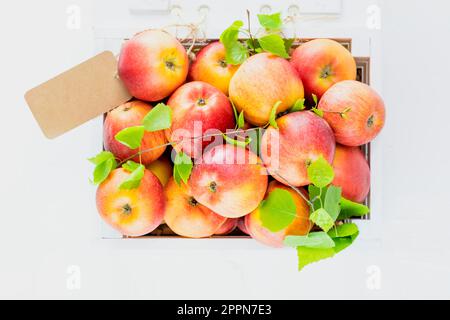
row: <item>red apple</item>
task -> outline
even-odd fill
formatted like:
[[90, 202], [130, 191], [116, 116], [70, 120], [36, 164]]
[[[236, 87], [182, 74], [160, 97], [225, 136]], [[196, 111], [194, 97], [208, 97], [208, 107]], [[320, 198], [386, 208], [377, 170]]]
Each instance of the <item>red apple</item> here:
[[232, 107], [227, 97], [220, 91], [211, 85], [204, 82], [197, 81], [187, 83], [178, 89], [171, 97], [168, 102], [173, 111], [172, 127], [165, 131], [167, 139], [172, 142], [181, 142], [175, 147], [178, 151], [181, 150], [193, 158], [197, 158], [201, 156], [203, 148], [216, 139], [211, 138], [199, 139], [193, 139], [206, 135], [224, 132], [228, 129], [234, 129], [235, 125], [235, 119]]
[[340, 81], [347, 80], [356, 80], [356, 64], [352, 55], [347, 49], [337, 42], [329, 39], [316, 39], [305, 43], [296, 48], [292, 54], [291, 63], [298, 72], [302, 80], [305, 90], [305, 94], [309, 99], [314, 93], [319, 98], [334, 84]]
[[212, 236], [226, 223], [228, 219], [215, 213], [195, 200], [188, 186], [182, 183], [179, 186], [172, 177], [165, 188], [166, 204], [164, 219], [166, 223], [172, 231], [181, 236], [193, 238], [203, 238]]
[[172, 163], [168, 157], [164, 156], [154, 161], [150, 164], [145, 167], [149, 170], [159, 179], [163, 186], [166, 186], [169, 180], [173, 173], [173, 168]]
[[195, 81], [203, 81], [212, 85], [220, 90], [225, 94], [228, 95], [229, 84], [232, 77], [239, 67], [238, 65], [233, 65], [227, 64], [225, 60], [226, 52], [222, 43], [218, 42], [213, 42], [200, 50], [196, 57], [196, 59], [192, 64], [190, 69], [189, 78]]
[[240, 113], [243, 109], [246, 120], [255, 125], [262, 126], [268, 123], [272, 109], [278, 101], [282, 102], [278, 107], [277, 112], [280, 113], [285, 111], [292, 107], [298, 99], [302, 99], [304, 96], [302, 81], [296, 71], [286, 59], [267, 53], [260, 53], [251, 57], [244, 62], [236, 72], [230, 82], [229, 93], [230, 98], [234, 103]]
[[229, 218], [236, 218], [244, 216], [254, 210], [262, 200], [267, 189], [268, 179], [265, 168], [261, 165], [261, 160], [253, 153], [247, 149], [226, 144], [217, 146], [206, 152], [200, 162], [194, 166], [189, 182], [194, 198], [199, 202], [222, 216]]
[[[336, 84], [325, 93], [319, 103], [318, 108], [324, 111], [324, 119], [329, 123], [335, 134], [336, 140], [338, 143], [349, 146], [359, 146], [367, 143], [373, 140], [379, 133], [383, 127], [385, 122], [385, 106], [381, 97], [369, 86], [360, 82], [354, 81], [343, 81]], [[338, 113], [348, 110], [344, 117]]]
[[146, 169], [139, 188], [130, 190], [120, 190], [118, 186], [129, 177], [130, 173], [122, 168], [113, 171], [107, 179], [99, 186], [96, 196], [97, 207], [100, 215], [106, 223], [124, 235], [132, 237], [137, 237], [145, 235], [156, 229], [163, 221], [165, 203], [163, 190], [162, 186], [157, 177]]
[[302, 111], [288, 114], [277, 119], [278, 130], [270, 126], [263, 135], [261, 145], [262, 159], [267, 166], [269, 173], [277, 180], [283, 184], [297, 186], [304, 186], [310, 184], [307, 174], [307, 169], [308, 165], [322, 155], [330, 164], [333, 160], [335, 149], [335, 139], [332, 130], [325, 120], [310, 111]]
[[188, 73], [189, 63], [188, 57], [185, 49], [177, 39], [165, 31], [159, 30], [147, 30], [136, 35], [131, 39], [125, 42], [122, 48], [119, 61], [118, 69], [120, 77], [131, 94], [136, 98], [147, 101], [158, 101], [163, 99], [171, 94], [176, 89], [185, 82]]
[[[109, 112], [106, 117], [104, 124], [104, 130], [103, 134], [104, 146], [107, 151], [111, 151], [118, 159], [124, 160], [138, 153], [139, 149], [132, 150], [115, 139], [116, 134], [122, 130], [129, 127], [142, 125], [142, 121], [144, 118], [152, 108], [150, 105], [140, 101], [132, 101], [121, 106]], [[156, 149], [146, 152], [141, 155], [141, 159], [137, 155], [132, 159], [136, 162], [142, 161], [143, 165], [147, 165], [160, 157], [165, 152], [165, 147], [157, 148], [156, 147], [166, 144], [166, 141], [164, 131], [159, 131], [155, 132], [146, 132], [143, 138], [141, 148], [144, 150], [156, 148]]]
[[366, 159], [362, 151], [357, 147], [348, 147], [337, 144], [333, 165], [335, 176], [333, 184], [342, 188], [342, 196], [349, 200], [362, 203], [366, 198], [370, 189], [370, 169]]
[[[278, 232], [273, 232], [265, 228], [262, 224], [259, 207], [250, 214], [245, 217], [245, 223], [246, 229], [252, 238], [266, 245], [274, 247], [282, 247], [284, 246], [283, 242], [285, 237], [290, 235], [295, 236], [302, 236], [308, 234], [313, 225], [310, 221], [309, 218], [310, 209], [308, 203], [295, 191], [291, 188], [279, 183], [280, 182], [272, 181], [269, 185], [266, 196], [267, 196], [276, 189], [282, 189], [288, 191], [291, 195], [296, 206], [296, 216], [292, 223], [289, 226]], [[306, 192], [302, 191], [305, 197], [306, 197]]]

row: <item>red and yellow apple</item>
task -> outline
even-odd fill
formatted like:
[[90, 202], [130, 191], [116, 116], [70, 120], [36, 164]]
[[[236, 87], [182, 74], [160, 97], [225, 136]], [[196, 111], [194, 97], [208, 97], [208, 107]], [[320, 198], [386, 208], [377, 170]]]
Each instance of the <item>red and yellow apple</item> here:
[[340, 81], [347, 80], [356, 80], [356, 63], [351, 53], [343, 46], [338, 42], [328, 39], [316, 39], [305, 43], [296, 48], [292, 54], [291, 63], [298, 72], [302, 80], [304, 87], [306, 96], [310, 99], [313, 93], [319, 98], [334, 84]]
[[261, 53], [253, 56], [246, 60], [238, 69], [231, 80], [229, 90], [229, 96], [240, 113], [243, 109], [246, 120], [255, 125], [260, 126], [267, 124], [269, 120], [272, 109], [277, 102], [282, 101], [276, 112], [280, 113], [285, 111], [294, 105], [297, 100], [304, 97], [304, 92], [302, 82], [298, 74], [288, 61], [280, 57], [267, 53]]
[[238, 222], [239, 219], [227, 219], [225, 223], [215, 232], [215, 235], [222, 236], [224, 236], [229, 234], [232, 232], [237, 228]]
[[166, 206], [164, 215], [164, 219], [166, 223], [172, 231], [181, 236], [192, 238], [200, 238], [209, 237], [213, 235], [226, 223], [228, 219], [219, 215], [197, 202], [193, 196], [188, 186], [182, 183], [179, 186], [172, 177], [165, 188]]
[[229, 84], [232, 77], [239, 67], [240, 66], [227, 64], [225, 59], [226, 55], [226, 51], [222, 43], [218, 42], [213, 42], [200, 50], [196, 57], [196, 60], [191, 64], [189, 78], [194, 81], [202, 81], [210, 84], [222, 91], [226, 95], [228, 95]]
[[[376, 91], [367, 85], [356, 81], [343, 81], [334, 85], [324, 94], [319, 103], [318, 108], [324, 112], [324, 118], [329, 124], [335, 133], [336, 141], [341, 144], [349, 146], [359, 146], [367, 143], [371, 141], [377, 136], [384, 126], [385, 120], [385, 106], [383, 101]], [[344, 117], [339, 114], [347, 110]]]
[[366, 159], [362, 151], [357, 147], [350, 147], [339, 145], [337, 145], [333, 165], [335, 176], [332, 184], [342, 188], [342, 196], [347, 199], [356, 202], [362, 203], [366, 198], [370, 189], [370, 169]]
[[206, 152], [200, 162], [194, 166], [189, 182], [194, 198], [199, 202], [222, 216], [229, 218], [238, 218], [244, 216], [252, 211], [257, 207], [264, 197], [268, 182], [268, 177], [259, 157], [247, 149], [228, 144], [217, 146]]
[[262, 158], [269, 172], [275, 179], [284, 184], [298, 187], [310, 184], [307, 174], [307, 166], [322, 155], [330, 164], [333, 160], [335, 149], [335, 140], [333, 132], [325, 120], [310, 111], [302, 111], [288, 114], [277, 119], [277, 123], [279, 130], [270, 125], [262, 137], [261, 144], [261, 152]]
[[163, 220], [165, 204], [163, 188], [157, 177], [146, 169], [139, 188], [130, 190], [120, 190], [119, 186], [132, 174], [121, 167], [111, 172], [110, 176], [99, 186], [96, 196], [97, 208], [100, 215], [105, 222], [125, 236], [136, 237], [145, 235], [153, 231], [161, 224]]
[[152, 172], [160, 181], [163, 186], [166, 186], [169, 180], [173, 173], [173, 167], [171, 162], [168, 157], [164, 156], [154, 161], [150, 164], [145, 167]]
[[197, 158], [201, 157], [203, 149], [215, 139], [211, 138], [198, 138], [210, 134], [216, 134], [224, 132], [228, 129], [234, 129], [235, 125], [235, 118], [231, 104], [227, 97], [219, 90], [207, 83], [199, 81], [194, 81], [181, 86], [169, 99], [168, 104], [172, 110], [172, 124], [170, 129], [165, 130], [166, 137], [171, 142], [179, 142], [175, 147], [179, 152], [181, 150], [192, 158]]
[[119, 76], [131, 94], [138, 99], [148, 101], [158, 101], [164, 99], [185, 82], [188, 73], [189, 65], [188, 57], [185, 49], [177, 39], [165, 31], [153, 29], [141, 32], [136, 35], [131, 39], [125, 42], [120, 55], [118, 67]]
[[[291, 188], [284, 185], [276, 181], [272, 181], [269, 185], [266, 196], [270, 195], [270, 193], [277, 189], [282, 189], [287, 191], [291, 194], [296, 206], [296, 216], [292, 223], [289, 226], [282, 230], [277, 232], [272, 232], [263, 226], [260, 215], [260, 209], [258, 208], [245, 217], [245, 223], [246, 229], [252, 238], [266, 245], [274, 247], [283, 247], [283, 242], [285, 237], [290, 235], [295, 236], [303, 236], [309, 233], [313, 225], [309, 220], [310, 208], [307, 202], [295, 191]], [[302, 191], [305, 197], [307, 197], [306, 192]]]
[[[119, 160], [124, 160], [138, 153], [139, 149], [131, 149], [116, 140], [115, 135], [125, 128], [142, 125], [143, 118], [153, 109], [150, 105], [140, 101], [132, 101], [116, 108], [108, 113], [104, 123], [103, 134], [104, 146], [106, 150], [112, 152]], [[144, 150], [155, 148], [142, 154], [139, 160], [139, 156], [135, 156], [132, 160], [138, 162], [141, 160], [144, 165], [149, 164], [160, 157], [164, 152], [166, 148], [164, 147], [156, 148], [166, 143], [164, 131], [158, 131], [156, 132], [145, 132], [144, 136], [142, 140], [141, 149]]]

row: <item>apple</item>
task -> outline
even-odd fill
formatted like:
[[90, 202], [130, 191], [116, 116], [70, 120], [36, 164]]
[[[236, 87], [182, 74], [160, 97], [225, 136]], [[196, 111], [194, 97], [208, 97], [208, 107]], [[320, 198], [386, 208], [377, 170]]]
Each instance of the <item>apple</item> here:
[[97, 209], [102, 219], [113, 228], [125, 236], [136, 237], [142, 236], [152, 232], [162, 223], [164, 214], [165, 204], [163, 188], [157, 177], [146, 169], [139, 188], [130, 190], [120, 190], [119, 187], [123, 181], [127, 179], [131, 173], [122, 168], [113, 170], [110, 175], [97, 189], [96, 197]]
[[370, 169], [366, 159], [362, 151], [357, 147], [350, 147], [339, 145], [337, 145], [333, 164], [335, 175], [333, 182], [333, 185], [340, 186], [342, 189], [342, 194], [344, 198], [356, 202], [362, 203], [366, 198], [370, 189]]
[[172, 110], [172, 124], [170, 129], [165, 130], [166, 137], [171, 142], [180, 142], [174, 147], [178, 151], [182, 151], [193, 158], [198, 158], [201, 156], [203, 149], [215, 139], [211, 138], [197, 139], [207, 134], [217, 134], [226, 130], [235, 128], [235, 119], [233, 110], [230, 102], [226, 96], [219, 90], [207, 83], [199, 81], [195, 81], [184, 84], [169, 99], [168, 104]]
[[345, 80], [356, 80], [356, 63], [351, 53], [343, 46], [338, 42], [328, 39], [316, 39], [305, 43], [296, 48], [293, 53], [290, 62], [298, 72], [302, 80], [305, 91], [305, 95], [310, 99], [313, 93], [319, 98], [335, 83]]
[[[323, 96], [319, 103], [318, 108], [324, 111], [324, 119], [329, 123], [335, 134], [336, 140], [338, 143], [349, 146], [358, 146], [363, 145], [371, 141], [377, 136], [384, 126], [385, 120], [385, 106], [383, 101], [376, 91], [367, 85], [360, 82], [348, 80], [340, 82], [331, 87]], [[338, 113], [348, 110], [344, 118]]]
[[268, 177], [265, 168], [261, 165], [261, 161], [257, 155], [247, 149], [228, 144], [217, 146], [206, 152], [201, 160], [194, 167], [189, 182], [194, 198], [200, 203], [204, 205], [220, 215], [229, 218], [238, 218], [244, 216], [252, 211], [257, 207], [264, 197], [268, 182]]
[[239, 218], [238, 221], [237, 226], [239, 230], [243, 233], [247, 235], [249, 235], [249, 233], [247, 229], [245, 219], [246, 221], [246, 216]]
[[196, 60], [191, 64], [189, 78], [194, 81], [203, 81], [212, 85], [220, 90], [226, 95], [228, 95], [229, 84], [232, 77], [239, 67], [238, 65], [233, 65], [227, 64], [225, 59], [226, 55], [226, 51], [222, 43], [218, 42], [213, 42], [200, 50], [196, 57]]
[[[291, 194], [296, 206], [296, 216], [292, 223], [289, 226], [278, 232], [273, 232], [264, 227], [261, 220], [259, 207], [245, 217], [245, 223], [246, 229], [252, 238], [253, 238], [259, 242], [272, 247], [283, 247], [284, 238], [289, 235], [296, 236], [302, 236], [308, 234], [313, 225], [309, 220], [310, 208], [307, 202], [295, 191], [291, 188], [284, 185], [276, 181], [272, 181], [269, 185], [266, 196], [269, 196], [271, 192], [277, 189], [282, 189], [287, 191]], [[305, 197], [307, 197], [306, 192], [302, 191]]]
[[167, 32], [160, 30], [152, 29], [137, 34], [131, 39], [125, 42], [122, 48], [119, 60], [118, 69], [119, 75], [130, 93], [132, 95], [138, 99], [148, 101], [158, 101], [165, 98], [186, 81], [189, 67], [189, 62], [186, 50], [178, 40]]
[[173, 173], [173, 167], [171, 162], [168, 157], [164, 156], [154, 161], [150, 164], [145, 167], [152, 172], [160, 181], [163, 186], [166, 186], [169, 180]]
[[215, 235], [222, 236], [228, 235], [234, 231], [237, 228], [239, 219], [227, 219], [225, 223], [215, 232]]
[[[122, 130], [129, 127], [142, 125], [142, 121], [147, 114], [152, 110], [152, 107], [146, 103], [139, 101], [132, 101], [116, 108], [109, 112], [106, 117], [104, 123], [103, 134], [104, 146], [106, 150], [112, 152], [119, 160], [124, 160], [138, 153], [139, 149], [132, 150], [115, 139], [116, 134]], [[156, 132], [146, 132], [142, 140], [141, 149], [144, 150], [155, 148], [154, 150], [148, 151], [142, 154], [140, 160], [139, 156], [135, 156], [132, 160], [136, 162], [142, 161], [142, 164], [146, 165], [149, 164], [160, 157], [164, 152], [166, 147], [156, 148], [166, 143], [164, 131], [158, 131]]]
[[229, 96], [240, 113], [243, 109], [246, 120], [255, 125], [262, 126], [268, 123], [272, 109], [277, 102], [282, 101], [278, 107], [277, 112], [280, 113], [285, 111], [294, 105], [297, 100], [304, 98], [304, 92], [302, 82], [297, 72], [286, 59], [267, 53], [259, 53], [246, 60], [238, 69], [231, 80], [229, 90]]
[[171, 230], [180, 236], [192, 238], [202, 238], [209, 237], [215, 234], [228, 219], [215, 213], [195, 200], [188, 186], [182, 183], [179, 186], [172, 177], [164, 189], [166, 200], [166, 207], [164, 215], [164, 220]]
[[322, 155], [329, 163], [332, 163], [335, 150], [335, 140], [333, 132], [325, 120], [310, 111], [300, 111], [291, 113], [281, 117], [276, 121], [279, 129], [269, 126], [263, 135], [261, 142], [261, 152], [262, 158], [269, 172], [275, 179], [284, 184], [298, 187], [310, 184], [307, 174], [307, 166]]

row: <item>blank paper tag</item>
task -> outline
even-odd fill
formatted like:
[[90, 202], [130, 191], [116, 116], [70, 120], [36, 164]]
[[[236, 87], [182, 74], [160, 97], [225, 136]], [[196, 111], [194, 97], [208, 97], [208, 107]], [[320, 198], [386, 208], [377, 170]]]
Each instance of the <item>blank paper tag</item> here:
[[107, 51], [100, 54], [26, 93], [25, 98], [35, 118], [39, 124], [44, 134], [49, 138], [55, 138], [72, 129], [128, 101], [132, 98], [122, 82], [117, 75], [117, 61], [112, 52]]

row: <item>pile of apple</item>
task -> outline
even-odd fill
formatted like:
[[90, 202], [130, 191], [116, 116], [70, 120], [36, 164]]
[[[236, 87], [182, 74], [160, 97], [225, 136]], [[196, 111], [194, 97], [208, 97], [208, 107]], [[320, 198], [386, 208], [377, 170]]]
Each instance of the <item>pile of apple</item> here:
[[[149, 234], [162, 224], [166, 224], [173, 232], [183, 237], [202, 238], [228, 234], [238, 228], [260, 242], [275, 247], [281, 247], [286, 236], [305, 236], [316, 227], [310, 220], [311, 208], [307, 201], [309, 184], [308, 167], [320, 157], [332, 165], [334, 173], [333, 185], [341, 187], [343, 198], [360, 203], [366, 199], [370, 186], [370, 168], [360, 147], [374, 139], [384, 126], [385, 110], [381, 97], [369, 86], [356, 81], [356, 63], [350, 52], [339, 43], [326, 39], [318, 39], [307, 42], [290, 51], [290, 57], [286, 58], [260, 49], [253, 53], [240, 66], [227, 63], [225, 45], [218, 41], [204, 47], [192, 58], [182, 44], [169, 33], [159, 30], [149, 30], [138, 34], [124, 44], [119, 58], [119, 76], [135, 99], [108, 112], [104, 124], [104, 152], [90, 160], [95, 163], [98, 177], [97, 206], [102, 219], [125, 236], [137, 237]], [[276, 233], [263, 226], [260, 211], [261, 203], [279, 189], [289, 192], [295, 205], [296, 216], [289, 225]], [[260, 128], [262, 133], [257, 150], [249, 147], [246, 132]], [[222, 133], [228, 133], [224, 141]], [[137, 138], [138, 144], [131, 143]]]

